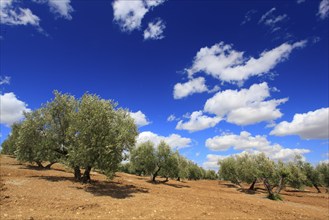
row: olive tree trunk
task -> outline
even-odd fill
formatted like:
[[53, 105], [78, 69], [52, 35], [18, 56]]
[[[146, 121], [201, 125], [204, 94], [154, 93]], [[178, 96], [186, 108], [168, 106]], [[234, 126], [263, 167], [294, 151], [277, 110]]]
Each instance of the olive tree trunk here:
[[82, 178], [82, 182], [85, 183], [92, 181], [91, 180], [90, 176], [91, 166], [87, 166], [85, 169], [85, 171]]
[[160, 172], [161, 167], [158, 167], [154, 174], [152, 174], [152, 181], [155, 182], [155, 178], [157, 177], [159, 170]]
[[81, 174], [80, 167], [79, 166], [75, 166], [74, 169], [74, 174], [75, 180], [80, 181], [81, 179]]
[[249, 190], [255, 190], [255, 188], [254, 188], [257, 181], [257, 177], [252, 183], [249, 188]]

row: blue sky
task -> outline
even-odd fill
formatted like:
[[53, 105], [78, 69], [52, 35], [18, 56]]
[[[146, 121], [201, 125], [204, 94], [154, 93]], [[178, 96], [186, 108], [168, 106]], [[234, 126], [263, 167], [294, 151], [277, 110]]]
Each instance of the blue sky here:
[[140, 133], [137, 141], [151, 140], [156, 143], [163, 139], [188, 158], [207, 168], [216, 169], [217, 160], [226, 156], [246, 152], [254, 153], [263, 152], [274, 159], [291, 160], [296, 153], [301, 154], [309, 161], [315, 164], [328, 159], [329, 118], [328, 39], [329, 0], [249, 1], [173, 1], [155, 0], [115, 1], [33, 0], [29, 1], [11, 0], [0, 0], [1, 26], [0, 34], [1, 58], [0, 72], [1, 78], [1, 143], [10, 132], [10, 124], [22, 119], [22, 111], [39, 108], [41, 104], [51, 99], [53, 90], [67, 92], [79, 97], [87, 91], [118, 102], [120, 106], [128, 108], [138, 124]]

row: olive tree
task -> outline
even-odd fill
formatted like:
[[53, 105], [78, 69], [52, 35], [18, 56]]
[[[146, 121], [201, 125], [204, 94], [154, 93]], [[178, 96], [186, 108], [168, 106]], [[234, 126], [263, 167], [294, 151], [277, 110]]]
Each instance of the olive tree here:
[[177, 169], [175, 168], [179, 165], [173, 156], [173, 153], [170, 147], [166, 142], [162, 141], [161, 141], [159, 145], [157, 146], [156, 155], [156, 167], [153, 173], [152, 174], [152, 181], [155, 181], [155, 178], [159, 175], [165, 176], [167, 179], [173, 175], [174, 175], [174, 172], [172, 172], [172, 169]]
[[188, 161], [185, 157], [181, 156], [177, 151], [174, 153], [174, 157], [176, 157], [178, 164], [177, 169], [177, 173], [176, 177], [178, 181], [181, 181], [179, 180], [184, 179], [188, 177]]
[[77, 110], [77, 106], [78, 102], [74, 97], [68, 94], [63, 94], [55, 90], [53, 93], [54, 95], [54, 99], [47, 103], [44, 107], [45, 121], [45, 125], [47, 128], [49, 141], [54, 151], [58, 152], [61, 156], [66, 156], [68, 152], [69, 141], [73, 138], [70, 137], [69, 129], [74, 119], [74, 116]]
[[17, 148], [15, 153], [19, 161], [30, 162], [30, 163], [35, 162], [39, 167], [43, 167], [42, 162], [49, 161], [50, 163], [45, 167], [48, 168], [56, 161], [58, 157], [58, 153], [52, 150], [51, 145], [49, 141], [47, 128], [45, 125], [45, 119], [43, 109], [39, 109], [32, 112], [25, 113], [25, 119], [20, 126], [17, 142]]
[[199, 180], [203, 178], [204, 176], [203, 177], [203, 172], [201, 168], [195, 163], [191, 161], [188, 161], [188, 176], [187, 176], [189, 180]]
[[102, 171], [110, 178], [113, 176], [123, 158], [123, 151], [129, 151], [135, 143], [135, 138], [137, 135], [137, 128], [133, 120], [130, 116], [128, 111], [121, 109], [116, 109], [117, 104], [111, 101], [102, 99], [95, 95], [85, 94], [79, 101], [77, 110], [72, 121], [70, 128], [70, 136], [72, 139], [68, 148], [68, 161], [76, 167], [83, 167], [85, 170], [81, 181], [86, 182], [90, 181], [90, 172], [93, 167]]
[[322, 186], [326, 188], [326, 192], [329, 192], [329, 163], [321, 162], [323, 163], [319, 163], [316, 167], [316, 170], [319, 174], [320, 178], [320, 182]]
[[17, 147], [17, 142], [19, 134], [19, 132], [21, 125], [20, 123], [14, 123], [11, 127], [11, 132], [7, 139], [3, 141], [2, 146], [1, 144], [2, 149], [1, 152], [2, 154], [13, 155], [14, 157]]
[[238, 164], [236, 158], [233, 156], [219, 160], [218, 163], [219, 167], [220, 167], [218, 172], [219, 176], [221, 179], [230, 181], [235, 184], [239, 185], [241, 188], [241, 180], [238, 171]]
[[213, 170], [206, 170], [206, 173], [204, 178], [207, 179], [212, 180], [216, 180], [217, 178], [216, 172]]
[[154, 182], [156, 181], [156, 177], [160, 175], [166, 178], [166, 181], [168, 181], [168, 178], [174, 178], [178, 176], [179, 172], [179, 162], [176, 154], [171, 150], [170, 146], [163, 141], [161, 141], [155, 149], [153, 142], [148, 142], [142, 143], [135, 148], [131, 152], [130, 159], [132, 166], [136, 173], [140, 175], [142, 174], [151, 176], [151, 180]]
[[156, 167], [156, 154], [155, 150], [154, 145], [153, 143], [148, 141], [140, 144], [136, 147], [132, 149], [130, 156], [130, 162], [134, 171], [139, 175], [151, 175], [154, 171]]
[[310, 163], [306, 162], [305, 161], [302, 165], [302, 169], [307, 178], [307, 182], [306, 185], [311, 186], [313, 185], [316, 189], [318, 193], [321, 193], [319, 186], [321, 186], [321, 182], [320, 175], [319, 171], [313, 167]]

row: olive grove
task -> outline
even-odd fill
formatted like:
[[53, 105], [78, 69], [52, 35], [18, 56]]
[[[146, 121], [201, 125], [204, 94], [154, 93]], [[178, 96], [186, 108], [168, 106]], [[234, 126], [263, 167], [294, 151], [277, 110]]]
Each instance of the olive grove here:
[[244, 154], [232, 156], [218, 161], [220, 167], [218, 172], [220, 179], [227, 180], [242, 187], [241, 183], [246, 183], [250, 184], [249, 190], [255, 190], [255, 185], [258, 181], [262, 183], [268, 193], [268, 198], [273, 199], [280, 199], [280, 191], [288, 185], [289, 186], [298, 189], [302, 189], [306, 186], [313, 186], [320, 192], [319, 186], [328, 187], [329, 167], [329, 163], [321, 163], [314, 167], [311, 164], [304, 161], [301, 156], [297, 155], [294, 160], [286, 163], [279, 161], [275, 162], [267, 157], [263, 153], [257, 154]]

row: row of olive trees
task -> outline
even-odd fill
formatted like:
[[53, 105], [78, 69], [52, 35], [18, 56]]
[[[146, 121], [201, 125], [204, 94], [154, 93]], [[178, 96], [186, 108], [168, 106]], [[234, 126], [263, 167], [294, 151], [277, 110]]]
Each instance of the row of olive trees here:
[[[92, 168], [98, 169], [105, 173], [108, 177], [112, 177], [124, 157], [124, 152], [130, 150], [135, 144], [135, 139], [138, 133], [136, 126], [128, 111], [121, 108], [117, 108], [117, 104], [112, 101], [102, 99], [98, 96], [86, 93], [79, 100], [68, 94], [61, 94], [55, 90], [53, 100], [45, 104], [41, 108], [31, 112], [25, 113], [25, 119], [21, 122], [13, 125], [11, 135], [2, 143], [2, 153], [14, 155], [21, 161], [35, 163], [42, 168], [44, 162], [49, 161], [48, 168], [53, 164], [57, 162], [62, 162], [73, 168], [75, 178], [84, 182], [90, 181], [90, 172]], [[80, 168], [85, 170], [82, 176]]]
[[329, 164], [325, 163], [321, 163], [315, 167], [314, 167], [309, 163], [302, 160], [301, 156], [296, 156], [293, 162], [284, 163], [281, 161], [276, 162], [270, 159], [263, 154], [257, 154], [253, 155], [249, 154], [241, 154], [243, 155], [233, 156], [220, 160], [218, 163], [220, 167], [219, 171], [219, 175], [221, 179], [227, 180], [241, 187], [241, 183], [244, 182], [250, 184], [249, 190], [255, 190], [255, 184], [258, 182], [262, 182], [268, 193], [268, 197], [271, 199], [280, 199], [279, 192], [287, 185], [297, 189], [301, 189], [305, 186], [313, 186], [320, 192], [319, 186], [329, 187]]
[[172, 151], [169, 145], [162, 141], [156, 148], [152, 142], [148, 142], [142, 143], [136, 147], [131, 150], [130, 157], [130, 162], [122, 165], [122, 171], [135, 174], [151, 176], [151, 180], [155, 181], [157, 176], [161, 176], [166, 178], [166, 182], [170, 178], [174, 178], [178, 180], [183, 179], [197, 180], [202, 179], [217, 179], [216, 171], [209, 170], [205, 170], [196, 164], [182, 156], [176, 151]]

